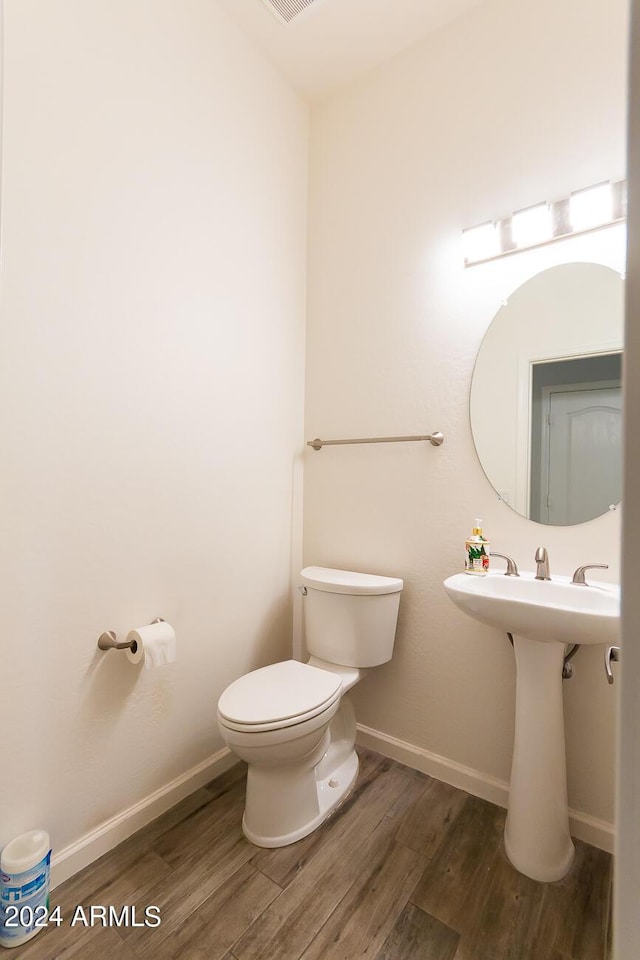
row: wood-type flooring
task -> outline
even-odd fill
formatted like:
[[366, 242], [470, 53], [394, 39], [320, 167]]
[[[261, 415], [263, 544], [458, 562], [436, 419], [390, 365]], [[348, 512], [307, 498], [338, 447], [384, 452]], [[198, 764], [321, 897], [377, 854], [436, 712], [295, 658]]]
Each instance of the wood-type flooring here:
[[52, 892], [51, 908], [60, 907], [61, 926], [50, 925], [29, 942], [11, 951], [12, 960], [321, 960], [603, 960], [607, 957], [611, 886], [611, 856], [577, 840], [575, 862], [568, 876], [558, 883], [540, 884], [520, 875], [506, 860], [502, 840], [506, 811], [370, 751], [359, 748], [360, 770], [354, 791], [328, 821], [312, 835], [288, 847], [269, 850], [250, 845], [241, 832], [246, 774], [240, 764], [198, 791]]

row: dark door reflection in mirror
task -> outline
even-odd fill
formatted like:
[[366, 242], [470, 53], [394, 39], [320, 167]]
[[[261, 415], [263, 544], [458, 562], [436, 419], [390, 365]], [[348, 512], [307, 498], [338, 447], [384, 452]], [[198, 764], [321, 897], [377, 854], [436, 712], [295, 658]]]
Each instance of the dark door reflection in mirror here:
[[622, 422], [621, 361], [623, 355], [619, 353], [534, 364], [532, 382], [531, 490], [530, 518], [538, 522], [556, 525], [570, 525], [586, 521], [605, 512], [621, 498], [621, 470]]
[[584, 522], [604, 513], [620, 500], [622, 459], [621, 426], [621, 367], [623, 327], [623, 280], [613, 269], [597, 264], [581, 263], [556, 266], [532, 278], [514, 293], [492, 321], [479, 350], [472, 381], [470, 413], [475, 445], [484, 471], [502, 499], [523, 516], [544, 524], [569, 525]]

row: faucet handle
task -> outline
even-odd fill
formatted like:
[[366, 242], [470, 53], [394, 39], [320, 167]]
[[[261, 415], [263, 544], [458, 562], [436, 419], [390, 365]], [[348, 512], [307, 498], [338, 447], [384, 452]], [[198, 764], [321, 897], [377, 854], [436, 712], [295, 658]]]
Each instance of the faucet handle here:
[[571, 582], [577, 585], [587, 585], [585, 578], [585, 571], [589, 569], [608, 569], [608, 564], [589, 564], [578, 567], [575, 571]]
[[614, 676], [611, 667], [611, 661], [619, 662], [620, 658], [620, 647], [616, 645], [613, 645], [606, 648], [605, 653], [605, 671], [609, 685], [614, 683]]
[[507, 565], [505, 576], [520, 576], [518, 571], [516, 562], [510, 557], [506, 555], [492, 551], [491, 554], [491, 559], [496, 558], [500, 558], [505, 560]]

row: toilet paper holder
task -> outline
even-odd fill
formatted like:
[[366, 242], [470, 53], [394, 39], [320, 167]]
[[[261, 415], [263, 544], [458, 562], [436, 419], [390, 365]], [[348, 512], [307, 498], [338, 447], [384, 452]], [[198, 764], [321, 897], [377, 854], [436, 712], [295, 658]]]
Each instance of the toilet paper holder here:
[[[133, 640], [117, 641], [116, 631], [110, 630], [102, 633], [98, 639], [97, 645], [100, 650], [107, 651], [111, 649], [131, 649], [134, 654], [137, 649], [137, 642]], [[165, 622], [164, 618], [158, 617], [151, 622], [152, 624]]]

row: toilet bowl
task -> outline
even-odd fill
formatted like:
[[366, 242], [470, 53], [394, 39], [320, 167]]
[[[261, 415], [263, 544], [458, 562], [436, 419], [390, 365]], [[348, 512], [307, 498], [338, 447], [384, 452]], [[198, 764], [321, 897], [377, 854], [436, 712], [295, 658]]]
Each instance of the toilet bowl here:
[[277, 847], [293, 843], [315, 830], [348, 794], [358, 774], [358, 759], [355, 749], [356, 726], [355, 713], [346, 692], [360, 679], [364, 668], [388, 661], [392, 655], [402, 579], [308, 566], [301, 572], [306, 640], [311, 657], [307, 663], [288, 660], [257, 669], [234, 681], [222, 694], [218, 703], [218, 727], [229, 748], [248, 764], [246, 802], [242, 826], [247, 838], [260, 847]]

